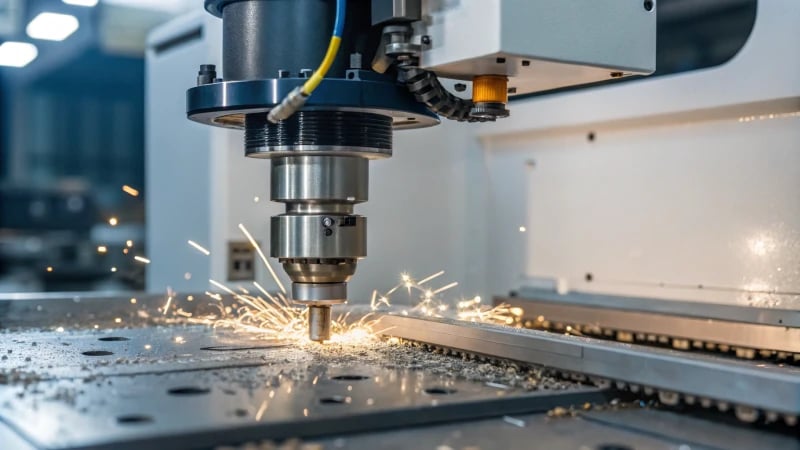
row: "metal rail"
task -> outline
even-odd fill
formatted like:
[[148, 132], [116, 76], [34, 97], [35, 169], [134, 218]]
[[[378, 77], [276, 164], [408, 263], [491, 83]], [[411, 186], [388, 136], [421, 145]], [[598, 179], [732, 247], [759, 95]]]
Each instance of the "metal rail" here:
[[780, 352], [788, 354], [800, 354], [800, 311], [654, 299], [610, 296], [580, 293], [560, 294], [544, 290], [528, 289], [521, 292], [522, 297], [510, 297], [496, 298], [494, 303], [505, 303], [523, 310], [523, 321], [531, 321], [531, 326], [547, 328], [542, 322], [584, 326], [597, 331], [612, 331], [628, 333], [624, 340], [631, 341], [640, 333], [639, 340], [647, 340], [647, 336], [672, 338], [675, 347], [685, 349], [691, 340], [695, 347], [720, 345], [734, 347], [738, 356], [751, 357], [758, 351], [763, 353]]
[[628, 344], [583, 337], [561, 335], [542, 331], [521, 329], [441, 319], [427, 319], [388, 315], [381, 320], [387, 330], [384, 334], [466, 352], [534, 364], [605, 380], [617, 381], [620, 387], [658, 391], [662, 400], [668, 403], [677, 402], [682, 398], [689, 404], [699, 399], [702, 405], [712, 398], [721, 410], [731, 404], [736, 405], [737, 414], [742, 420], [758, 417], [758, 409], [770, 416], [783, 413], [787, 423], [796, 423], [796, 417], [800, 412], [800, 368], [780, 366], [656, 348], [635, 346]]

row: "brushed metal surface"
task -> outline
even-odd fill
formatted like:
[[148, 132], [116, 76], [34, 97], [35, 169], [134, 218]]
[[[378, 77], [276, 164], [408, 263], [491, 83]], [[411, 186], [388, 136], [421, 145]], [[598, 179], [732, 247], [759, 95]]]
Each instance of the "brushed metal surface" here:
[[[271, 238], [270, 253], [272, 257], [283, 258], [357, 259], [366, 257], [367, 238], [366, 233], [366, 217], [354, 215], [347, 216], [314, 214], [312, 215], [280, 215], [271, 217]], [[327, 217], [331, 218], [336, 222], [330, 227], [324, 227], [323, 220]], [[343, 225], [346, 220], [351, 221], [353, 225]]]
[[748, 349], [800, 353], [800, 328], [797, 323], [800, 315], [797, 311], [729, 305], [717, 305], [654, 299], [645, 299], [573, 293], [564, 295], [528, 289], [521, 292], [524, 297], [498, 298], [496, 301], [523, 308], [525, 320], [535, 320], [541, 316], [547, 321], [573, 325], [587, 325], [603, 329], [657, 335], [726, 345]]
[[439, 319], [426, 319], [389, 315], [382, 320], [382, 325], [387, 327], [385, 334], [455, 349], [534, 364], [585, 375], [629, 383], [655, 389], [713, 399], [763, 410], [796, 415], [800, 414], [800, 367], [796, 367], [733, 359], [696, 353], [689, 353], [575, 336], [561, 335], [547, 332]]
[[568, 382], [562, 383], [560, 389], [530, 391], [520, 388], [467, 380], [441, 369], [453, 358], [437, 355], [423, 363], [416, 359], [399, 360], [368, 351], [368, 347], [316, 347], [288, 346], [204, 327], [179, 326], [131, 329], [22, 332], [4, 336], [0, 348], [6, 359], [0, 360], [0, 374], [20, 374], [20, 378], [4, 378], [0, 386], [0, 420], [38, 449], [84, 449], [205, 448], [262, 439], [302, 438], [503, 415], [545, 411], [556, 406], [609, 401], [609, 391]]
[[288, 203], [299, 202], [334, 203], [339, 202], [353, 204], [368, 201], [369, 162], [366, 158], [333, 156], [292, 156], [294, 157], [277, 158], [272, 161], [271, 192], [272, 201]]

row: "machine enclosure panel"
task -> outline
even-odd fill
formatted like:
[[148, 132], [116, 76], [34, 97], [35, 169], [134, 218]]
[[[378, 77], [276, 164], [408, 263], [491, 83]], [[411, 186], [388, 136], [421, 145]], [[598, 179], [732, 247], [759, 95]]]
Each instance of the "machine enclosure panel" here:
[[423, 17], [426, 24], [422, 33], [431, 37], [430, 47], [423, 52], [422, 65], [442, 76], [468, 80], [479, 74], [505, 74], [511, 78], [511, 84], [519, 94], [606, 80], [613, 76], [651, 73], [655, 70], [656, 24], [655, 6], [648, 12], [641, 1], [553, 0], [463, 0], [459, 2], [425, 2]]

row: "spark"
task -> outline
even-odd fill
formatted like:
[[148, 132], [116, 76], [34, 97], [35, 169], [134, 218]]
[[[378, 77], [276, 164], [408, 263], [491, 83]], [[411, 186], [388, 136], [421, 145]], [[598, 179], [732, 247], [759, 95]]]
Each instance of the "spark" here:
[[97, 252], [103, 254], [107, 253], [108, 249], [107, 246], [103, 245], [97, 247]]
[[417, 282], [418, 285], [422, 285], [429, 281], [430, 281], [444, 274], [446, 272], [443, 270], [438, 272], [437, 272]]
[[276, 283], [282, 293], [286, 294], [287, 291], [275, 272], [271, 265], [258, 244], [253, 237], [241, 222], [238, 226], [239, 228], [246, 237], [252, 246], [256, 251], [263, 262], [269, 271], [273, 279]]
[[110, 271], [113, 273], [117, 272], [118, 268], [117, 270], [117, 267], [111, 267]]
[[122, 318], [118, 317], [117, 316], [114, 320], [115, 323], [120, 323], [122, 322]]
[[131, 304], [135, 304], [137, 303], [137, 299], [135, 298], [131, 298], [130, 301]]
[[47, 272], [53, 272], [54, 270], [55, 269], [51, 266], [48, 266], [46, 269]]
[[237, 294], [226, 286], [221, 283], [216, 281], [212, 279], [209, 279], [209, 282], [213, 285], [221, 289], [229, 294], [236, 296]]
[[134, 256], [134, 259], [145, 264], [147, 264], [151, 263], [151, 260], [142, 256]]
[[268, 407], [268, 401], [264, 400], [258, 410], [255, 416], [255, 421], [260, 421]]
[[126, 246], [129, 248], [133, 247], [134, 243], [132, 240], [127, 240], [126, 242]]
[[114, 226], [118, 225], [119, 221], [118, 218], [114, 217], [110, 217], [108, 221], [109, 225]]
[[56, 331], [59, 332], [64, 332], [64, 327], [61, 326], [57, 328]]
[[205, 255], [208, 256], [210, 255], [210, 251], [200, 245], [194, 241], [192, 240], [187, 240], [188, 244], [196, 249]]
[[153, 347], [149, 344], [145, 344], [144, 347], [145, 350], [149, 350]]
[[193, 275], [189, 272], [186, 272], [184, 275], [184, 279], [187, 280], [191, 280], [192, 276]]
[[172, 302], [173, 296], [169, 295], [171, 296], [168, 296], [166, 303], [163, 308], [163, 315], [166, 315]]
[[519, 228], [519, 232], [522, 233], [526, 232], [527, 230], [525, 226], [520, 226]]
[[124, 248], [123, 250], [123, 254], [127, 254], [126, 255], [129, 253], [129, 249], [128, 248]]
[[[256, 335], [264, 339], [295, 342], [302, 345], [320, 345], [308, 339], [308, 320], [305, 308], [295, 305], [287, 295], [284, 287], [272, 269], [266, 257], [244, 225], [240, 224], [239, 228], [259, 255], [261, 260], [269, 270], [281, 292], [271, 293], [258, 282], [253, 282], [256, 293], [237, 285], [240, 293], [218, 281], [209, 278], [209, 283], [221, 293], [206, 291], [205, 295], [217, 302], [210, 305], [217, 311], [205, 315], [192, 317], [176, 305], [172, 310], [172, 315], [188, 322], [207, 325], [213, 328], [228, 328], [234, 331]], [[480, 296], [458, 302], [447, 302], [438, 297], [441, 293], [458, 286], [458, 282], [452, 282], [436, 289], [421, 286], [443, 275], [445, 271], [439, 271], [417, 281], [408, 273], [400, 273], [400, 283], [384, 294], [377, 290], [373, 291], [369, 307], [376, 312], [391, 308], [391, 295], [402, 287], [407, 287], [409, 295], [413, 292], [419, 294], [419, 300], [414, 307], [400, 311], [404, 315], [420, 315], [428, 317], [448, 317], [475, 322], [485, 322], [501, 324], [517, 324], [521, 315], [521, 309], [504, 305], [490, 306], [482, 305]], [[360, 345], [374, 340], [389, 329], [379, 329], [380, 317], [373, 313], [366, 314], [357, 320], [348, 312], [332, 319], [332, 338], [327, 342], [343, 345]], [[222, 294], [230, 295], [236, 301], [230, 304]], [[271, 391], [270, 398], [275, 395]]]
[[180, 344], [182, 344], [186, 342], [184, 338], [181, 336], [176, 336], [174, 339], [175, 343]]
[[262, 293], [267, 297], [271, 297], [269, 293], [257, 282], [253, 282], [254, 286]]
[[136, 197], [139, 195], [139, 191], [136, 189], [128, 185], [123, 185], [122, 187], [122, 191], [134, 197]]
[[396, 290], [405, 285], [405, 282], [404, 282], [395, 286], [388, 291], [387, 290], [386, 297], [387, 297], [393, 294]]
[[433, 291], [433, 294], [438, 294], [452, 288], [457, 286], [458, 284], [458, 282], [453, 282], [451, 283]]
[[192, 302], [194, 300], [194, 296], [192, 295], [188, 295], [187, 297], [187, 301]]

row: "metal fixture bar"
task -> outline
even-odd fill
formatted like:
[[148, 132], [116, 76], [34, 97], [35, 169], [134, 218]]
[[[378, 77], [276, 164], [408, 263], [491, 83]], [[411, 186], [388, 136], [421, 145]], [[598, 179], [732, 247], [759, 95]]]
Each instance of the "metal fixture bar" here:
[[793, 415], [800, 413], [800, 368], [780, 366], [656, 348], [632, 346], [628, 344], [582, 337], [562, 335], [534, 330], [528, 330], [442, 319], [426, 319], [389, 315], [381, 319], [388, 335], [482, 355], [519, 361], [606, 380], [612, 380], [647, 390], [653, 389], [666, 394], [679, 393], [691, 398], [710, 399], [746, 407]]
[[550, 291], [529, 289], [522, 292], [523, 297], [504, 297], [495, 299], [496, 304], [503, 303], [523, 309], [523, 321], [532, 321], [533, 327], [540, 327], [542, 322], [587, 326], [597, 330], [611, 330], [637, 334], [652, 335], [736, 347], [740, 349], [794, 353], [800, 353], [800, 311], [678, 301], [642, 298], [608, 296], [582, 293], [558, 294]]

